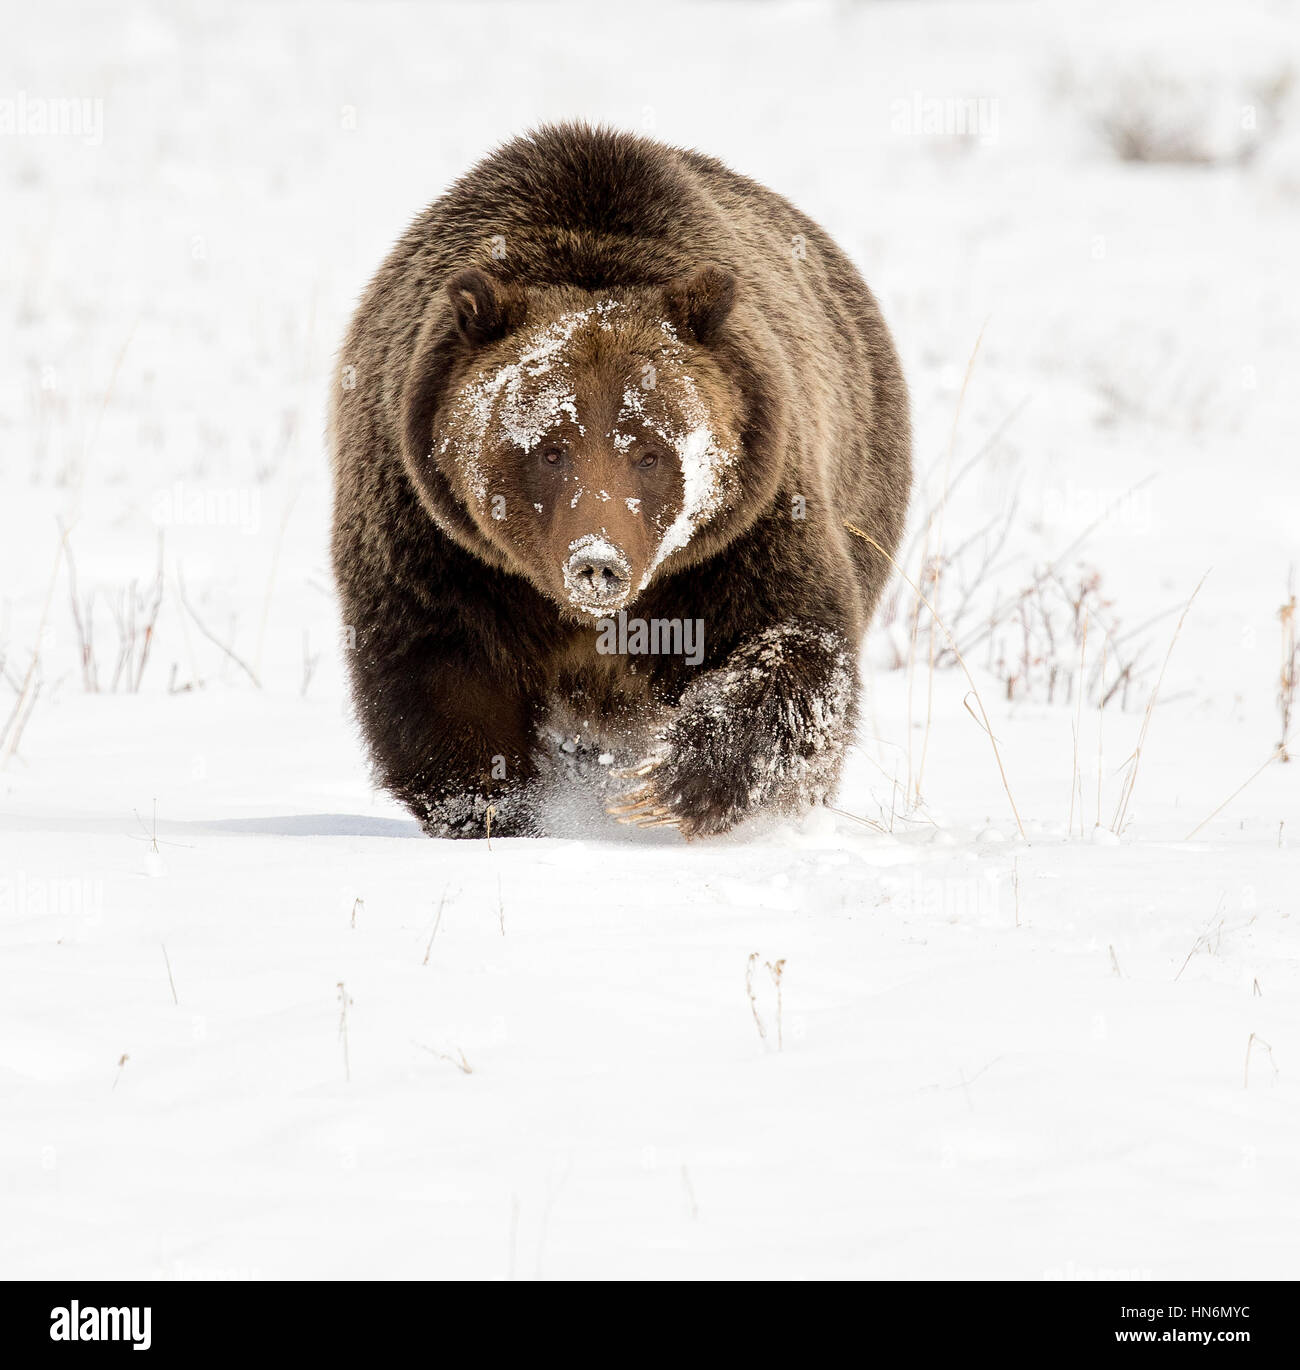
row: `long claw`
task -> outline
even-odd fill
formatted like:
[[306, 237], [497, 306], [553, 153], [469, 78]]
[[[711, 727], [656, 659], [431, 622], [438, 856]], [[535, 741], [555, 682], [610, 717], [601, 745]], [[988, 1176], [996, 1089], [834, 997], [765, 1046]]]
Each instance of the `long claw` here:
[[607, 812], [614, 814], [628, 813], [658, 802], [652, 787], [647, 785], [618, 797], [615, 802], [607, 806]]
[[632, 766], [613, 770], [609, 773], [616, 779], [631, 779], [642, 778], [649, 775], [662, 764], [663, 757], [652, 757], [646, 758]]
[[678, 827], [680, 819], [669, 813], [659, 813], [652, 811], [647, 811], [616, 818], [616, 821], [623, 825], [635, 827], [639, 829], [649, 829], [665, 827]]
[[[606, 812], [620, 824], [645, 829], [668, 827], [677, 828], [680, 820], [668, 806], [662, 803], [652, 784], [647, 784], [622, 796], [619, 801], [607, 806]], [[660, 759], [650, 758], [629, 774], [646, 775], [660, 764]]]

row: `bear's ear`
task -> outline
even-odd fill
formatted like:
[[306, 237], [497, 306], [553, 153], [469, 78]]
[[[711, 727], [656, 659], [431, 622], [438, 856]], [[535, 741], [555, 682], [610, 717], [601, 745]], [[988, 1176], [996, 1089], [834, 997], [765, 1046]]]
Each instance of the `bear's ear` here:
[[522, 322], [522, 298], [518, 291], [478, 268], [468, 268], [459, 272], [448, 281], [446, 287], [458, 333], [470, 346], [479, 346], [497, 339]]
[[736, 279], [733, 272], [717, 264], [706, 263], [693, 273], [670, 282], [663, 288], [664, 300], [669, 317], [673, 323], [690, 331], [702, 345], [713, 340], [731, 312], [736, 297]]

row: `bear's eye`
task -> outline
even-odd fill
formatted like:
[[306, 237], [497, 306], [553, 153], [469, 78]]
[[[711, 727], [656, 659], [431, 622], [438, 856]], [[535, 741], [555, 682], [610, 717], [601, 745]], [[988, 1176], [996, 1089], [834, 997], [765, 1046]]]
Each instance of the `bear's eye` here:
[[558, 466], [562, 463], [564, 455], [562, 449], [556, 446], [549, 446], [541, 450], [540, 454], [542, 462], [548, 466], [554, 467]]
[[651, 451], [642, 455], [637, 463], [638, 467], [642, 469], [653, 469], [658, 463], [660, 458], [657, 452]]

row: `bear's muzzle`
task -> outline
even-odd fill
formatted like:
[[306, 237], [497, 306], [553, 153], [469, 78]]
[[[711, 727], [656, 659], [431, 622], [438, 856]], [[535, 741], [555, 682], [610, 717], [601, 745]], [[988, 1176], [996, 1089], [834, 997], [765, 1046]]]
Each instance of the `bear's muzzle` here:
[[631, 591], [631, 570], [626, 556], [604, 537], [588, 534], [570, 544], [570, 555], [563, 568], [564, 581], [571, 603], [586, 612], [601, 615], [624, 606]]

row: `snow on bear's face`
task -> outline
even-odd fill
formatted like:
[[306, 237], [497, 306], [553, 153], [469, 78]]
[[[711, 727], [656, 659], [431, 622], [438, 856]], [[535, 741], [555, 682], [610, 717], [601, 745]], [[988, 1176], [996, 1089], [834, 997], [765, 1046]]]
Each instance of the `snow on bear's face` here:
[[587, 296], [588, 302], [527, 324], [483, 351], [443, 410], [435, 430], [433, 454], [478, 527], [510, 563], [572, 615], [597, 619], [630, 605], [662, 565], [727, 504], [738, 454], [738, 399], [717, 365], [661, 315], [635, 301]]

